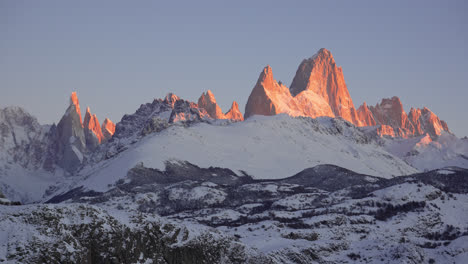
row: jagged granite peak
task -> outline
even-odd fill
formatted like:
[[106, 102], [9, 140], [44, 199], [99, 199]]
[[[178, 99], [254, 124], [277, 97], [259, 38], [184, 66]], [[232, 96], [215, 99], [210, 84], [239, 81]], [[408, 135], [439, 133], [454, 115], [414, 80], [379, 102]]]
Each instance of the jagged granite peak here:
[[173, 108], [175, 103], [181, 99], [176, 95], [172, 93], [168, 93], [164, 99], [164, 102], [167, 104], [171, 105], [172, 109]]
[[418, 108], [417, 109], [411, 108], [410, 112], [408, 116], [409, 119], [412, 123], [415, 129], [415, 135], [423, 135], [427, 133], [433, 138], [441, 135], [442, 131], [450, 132], [447, 123], [444, 121], [439, 119], [437, 115], [436, 115], [430, 110], [426, 106], [422, 110]]
[[211, 118], [216, 119], [226, 119], [226, 118], [221, 109], [217, 103], [214, 95], [209, 89], [208, 91], [203, 93], [198, 100], [198, 107], [201, 108], [205, 109]]
[[390, 126], [394, 129], [396, 136], [405, 137], [409, 136], [414, 135], [414, 128], [413, 124], [409, 121], [408, 117], [404, 109], [400, 99], [396, 96], [390, 98], [386, 98], [382, 99], [381, 103], [376, 105], [375, 107], [369, 107], [377, 124], [385, 125]]
[[52, 139], [53, 143], [50, 147], [49, 153], [56, 162], [59, 166], [70, 172], [75, 171], [79, 166], [83, 160], [83, 154], [86, 150], [86, 139], [83, 126], [78, 98], [75, 91], [73, 92], [70, 101], [70, 105], [59, 122], [54, 133], [54, 139]]
[[292, 98], [288, 88], [282, 84], [280, 84], [274, 79], [271, 67], [268, 65], [262, 71], [248, 99], [245, 109], [244, 117], [247, 118], [253, 115], [264, 115], [269, 116], [281, 113], [290, 113], [292, 108], [297, 111], [297, 107], [295, 104], [291, 104]]
[[231, 107], [228, 112], [225, 113], [225, 117], [228, 119], [235, 121], [243, 121], [244, 119], [243, 115], [242, 114], [239, 109], [238, 103], [235, 101], [234, 100], [231, 106]]
[[111, 138], [115, 132], [115, 125], [110, 119], [106, 118], [105, 118], [104, 122], [103, 122], [101, 127], [102, 131], [103, 138], [103, 142], [107, 141]]
[[442, 131], [450, 132], [446, 123], [438, 118], [432, 111], [425, 107], [422, 109], [412, 107], [408, 115], [404, 110], [403, 105], [398, 97], [395, 96], [391, 98], [384, 98], [375, 106], [369, 106], [365, 103], [358, 108], [358, 116], [361, 121], [361, 126], [378, 126], [377, 133], [382, 136], [402, 137], [405, 138], [424, 135], [428, 134], [433, 139], [441, 135]]
[[296, 96], [302, 92], [308, 90], [313, 92], [322, 98], [329, 105], [335, 116], [339, 116], [356, 125], [360, 125], [360, 121], [358, 117], [352, 100], [346, 85], [341, 67], [337, 67], [335, 61], [331, 52], [326, 49], [322, 48], [315, 55], [308, 59], [303, 60], [299, 66], [290, 87], [290, 91], [293, 96]]
[[92, 150], [93, 150], [102, 142], [103, 138], [103, 136], [101, 128], [98, 120], [96, 115], [91, 114], [89, 106], [86, 111], [85, 118], [83, 123], [87, 149]]
[[81, 125], [82, 123], [82, 117], [79, 102], [76, 92], [72, 92], [71, 96], [70, 97], [70, 106], [75, 106], [74, 108], [76, 112], [79, 116]]
[[376, 122], [374, 118], [372, 113], [366, 103], [365, 101], [358, 109], [357, 112], [358, 117], [361, 123], [361, 126], [375, 126], [376, 124]]
[[182, 99], [170, 92], [164, 99], [154, 99], [153, 102], [140, 105], [134, 114], [127, 114], [122, 117], [121, 121], [115, 125], [115, 132], [113, 136], [117, 141], [129, 138], [143, 136], [150, 133], [164, 129], [170, 124], [182, 121], [187, 122], [197, 122], [209, 118], [209, 116], [205, 109], [199, 108], [197, 104]]

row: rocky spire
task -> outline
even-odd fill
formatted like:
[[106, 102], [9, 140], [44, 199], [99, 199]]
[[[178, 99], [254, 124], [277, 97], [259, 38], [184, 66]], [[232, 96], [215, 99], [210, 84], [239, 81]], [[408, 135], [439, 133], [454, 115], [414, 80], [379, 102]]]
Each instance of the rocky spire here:
[[103, 138], [103, 142], [107, 141], [112, 137], [115, 132], [115, 125], [110, 119], [106, 118], [103, 123], [101, 127], [102, 131]]
[[208, 91], [202, 94], [198, 100], [198, 107], [201, 108], [205, 109], [211, 118], [216, 119], [226, 119], [226, 118], [221, 109], [217, 103], [215, 97], [212, 92], [209, 89]]
[[82, 124], [82, 119], [80, 107], [78, 98], [76, 92], [72, 92], [71, 96], [70, 97], [70, 107], [73, 106], [74, 106], [74, 109], [78, 115], [80, 120], [80, 124]]
[[86, 145], [89, 150], [93, 150], [95, 148], [102, 142], [103, 138], [103, 136], [99, 122], [96, 115], [92, 115], [90, 111], [90, 110], [89, 106], [86, 111], [84, 122], [83, 127], [84, 125], [84, 130], [86, 142]]
[[437, 137], [437, 136], [441, 135], [442, 131], [450, 131], [445, 121], [439, 119], [437, 115], [435, 115], [432, 111], [425, 107], [422, 109], [417, 109], [411, 108], [410, 112], [408, 116], [409, 119], [412, 123], [415, 129], [415, 135], [423, 135], [427, 133], [433, 138]]
[[361, 123], [361, 126], [375, 126], [376, 124], [372, 113], [365, 102], [358, 108], [357, 113], [358, 117]]
[[239, 111], [238, 104], [236, 101], [233, 101], [232, 105], [230, 109], [225, 115], [226, 119], [230, 119], [234, 121], [243, 121], [244, 119], [244, 118], [241, 112]]
[[[245, 113], [244, 117], [247, 118], [253, 115], [275, 115], [281, 113], [286, 113], [291, 112], [290, 109], [294, 108], [294, 104], [291, 104], [292, 97], [287, 87], [282, 84], [280, 84], [274, 79], [271, 67], [270, 66], [266, 66], [261, 73], [248, 99], [245, 109]], [[297, 111], [297, 108], [293, 109]]]
[[59, 122], [56, 128], [55, 138], [52, 140], [55, 142], [51, 146], [52, 150], [48, 153], [53, 153], [53, 157], [49, 155], [48, 159], [54, 159], [59, 166], [70, 172], [74, 171], [81, 163], [83, 159], [83, 154], [86, 149], [86, 141], [83, 126], [78, 98], [75, 91], [70, 96], [70, 104], [64, 115]]

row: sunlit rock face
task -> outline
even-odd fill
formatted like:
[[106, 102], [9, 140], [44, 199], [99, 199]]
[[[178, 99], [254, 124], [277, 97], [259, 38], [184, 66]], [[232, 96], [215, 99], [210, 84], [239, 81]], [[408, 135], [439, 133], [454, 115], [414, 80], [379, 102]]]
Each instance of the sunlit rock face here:
[[371, 105], [370, 109], [377, 124], [385, 125], [390, 126], [394, 129], [396, 136], [407, 137], [414, 134], [414, 128], [413, 124], [409, 121], [408, 117], [399, 98], [395, 96], [389, 99], [382, 99], [381, 103], [373, 107]]
[[374, 118], [372, 113], [365, 102], [360, 106], [357, 111], [358, 117], [361, 123], [361, 126], [375, 126], [376, 124], [376, 122]]
[[343, 75], [342, 68], [337, 66], [331, 52], [322, 48], [319, 52], [312, 57], [308, 59], [303, 60], [299, 66], [290, 87], [291, 95], [296, 96], [305, 91], [312, 91], [328, 103], [334, 115], [342, 118], [357, 125], [360, 124], [354, 105], [346, 85]]
[[381, 136], [386, 136], [395, 137], [395, 133], [393, 128], [391, 126], [385, 125], [381, 125], [377, 127], [377, 134]]
[[243, 121], [244, 119], [243, 115], [242, 114], [239, 109], [238, 103], [235, 101], [233, 101], [232, 105], [229, 111], [225, 113], [225, 118], [228, 119], [235, 121]]
[[[398, 97], [384, 98], [380, 103], [375, 106], [368, 107], [365, 103], [358, 108], [358, 116], [361, 121], [361, 126], [373, 126], [378, 125], [383, 126], [376, 131], [382, 136], [388, 135], [392, 135], [406, 138], [414, 136], [418, 136], [428, 134], [431, 138], [435, 138], [440, 135], [441, 135], [442, 131], [449, 131], [447, 124], [442, 120], [439, 119], [435, 114], [425, 107], [422, 109], [411, 108], [409, 115], [404, 111], [402, 103]], [[394, 132], [389, 132], [391, 127]]]
[[76, 92], [72, 92], [70, 99], [70, 107], [72, 104], [75, 108], [76, 113], [78, 114], [80, 123], [82, 123], [82, 119], [80, 107], [78, 98]]
[[112, 137], [115, 132], [115, 125], [110, 119], [106, 118], [103, 123], [101, 127], [103, 138], [103, 142], [109, 141], [108, 140]]
[[326, 101], [315, 93], [311, 91], [304, 91], [300, 93], [295, 97], [292, 96], [289, 89], [280, 82], [279, 83], [274, 79], [271, 67], [267, 65], [261, 73], [259, 78], [248, 99], [245, 110], [245, 118], [254, 115], [275, 115], [281, 113], [286, 113], [292, 116], [308, 116], [312, 117], [327, 116], [334, 117], [334, 114]]
[[449, 131], [448, 127], [445, 121], [441, 120], [431, 111], [427, 108], [425, 106], [422, 110], [418, 108], [418, 109], [411, 108], [410, 112], [408, 116], [409, 119], [413, 124], [415, 128], [415, 135], [422, 135], [428, 133], [432, 137], [440, 136], [442, 131]]
[[292, 97], [288, 88], [274, 79], [272, 70], [270, 66], [266, 66], [261, 73], [256, 84], [249, 97], [245, 109], [245, 119], [253, 115], [263, 115], [270, 116], [285, 112], [287, 113], [296, 108], [295, 104], [291, 104]]
[[88, 107], [86, 112], [83, 127], [84, 125], [84, 130], [86, 142], [86, 147], [90, 150], [92, 150], [96, 148], [102, 142], [103, 138], [103, 136], [101, 128], [98, 120], [96, 114], [92, 115], [90, 111], [89, 107]]
[[205, 109], [212, 119], [226, 119], [226, 117], [217, 103], [215, 97], [212, 92], [209, 89], [208, 91], [202, 94], [198, 100], [198, 107], [201, 108]]
[[382, 136], [409, 137], [423, 135], [427, 133], [433, 138], [439, 136], [442, 131], [449, 131], [447, 124], [426, 108], [420, 109], [412, 109], [409, 115], [404, 111], [402, 103], [398, 97], [386, 98], [374, 106], [369, 106], [365, 103], [356, 110], [346, 85], [341, 67], [337, 67], [331, 52], [322, 48], [318, 53], [308, 59], [303, 60], [298, 69], [289, 89], [281, 83], [275, 80], [270, 66], [265, 67], [261, 74], [248, 99], [245, 109], [245, 118], [255, 115], [275, 115], [281, 113], [286, 113], [292, 116], [306, 116], [314, 118], [322, 116], [335, 117], [340, 117], [358, 126], [377, 126], [376, 131]]
[[279, 113], [286, 113], [292, 116], [308, 116], [313, 118], [322, 116], [335, 117], [340, 117], [360, 126], [360, 120], [358, 117], [344, 80], [341, 68], [336, 66], [334, 59], [330, 52], [325, 49], [321, 49], [317, 54], [310, 58], [303, 61], [300, 65], [289, 89], [281, 83], [277, 83], [273, 77], [272, 69], [268, 66], [262, 72], [248, 100], [245, 111], [245, 118], [254, 115], [275, 115]]

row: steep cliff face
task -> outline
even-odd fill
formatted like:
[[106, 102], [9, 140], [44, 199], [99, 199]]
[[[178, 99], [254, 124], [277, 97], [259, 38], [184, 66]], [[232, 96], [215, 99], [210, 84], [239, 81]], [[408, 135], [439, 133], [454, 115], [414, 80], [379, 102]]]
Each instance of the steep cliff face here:
[[312, 57], [302, 61], [291, 84], [290, 89], [292, 95], [296, 96], [302, 92], [308, 90], [313, 92], [322, 98], [329, 105], [335, 116], [338, 116], [357, 125], [361, 125], [344, 79], [342, 68], [337, 66], [331, 52], [322, 48], [319, 52]]
[[245, 110], [245, 118], [254, 115], [275, 115], [281, 113], [286, 113], [292, 116], [308, 116], [312, 117], [327, 116], [334, 117], [334, 114], [326, 101], [314, 92], [309, 90], [303, 91], [294, 97], [291, 94], [289, 89], [281, 83], [279, 83], [274, 79], [271, 67], [267, 65], [262, 72], [256, 84], [249, 97]]
[[374, 106], [369, 106], [365, 103], [356, 110], [344, 80], [342, 68], [337, 66], [331, 52], [325, 49], [320, 49], [317, 54], [308, 59], [303, 60], [298, 69], [289, 89], [281, 83], [277, 83], [273, 77], [272, 69], [268, 66], [263, 70], [248, 99], [245, 110], [245, 118], [255, 115], [275, 115], [281, 113], [286, 113], [292, 116], [306, 116], [314, 118], [322, 116], [333, 117], [340, 117], [358, 126], [379, 126], [376, 131], [381, 135], [404, 137], [418, 136], [427, 133], [434, 138], [438, 136], [444, 131], [449, 131], [447, 124], [427, 108], [411, 110], [408, 116], [404, 109], [399, 97], [386, 98]]
[[96, 114], [92, 115], [90, 111], [90, 108], [88, 107], [85, 115], [84, 124], [84, 130], [86, 142], [86, 146], [89, 150], [93, 150], [102, 142], [104, 137], [98, 120]]
[[83, 153], [86, 148], [86, 140], [84, 132], [80, 109], [79, 102], [75, 92], [73, 92], [70, 99], [70, 104], [57, 126], [55, 143], [53, 152], [57, 157], [57, 164], [61, 167], [69, 171], [74, 171], [80, 165], [83, 160]]
[[361, 126], [375, 126], [376, 124], [376, 122], [372, 113], [365, 102], [358, 108], [357, 113], [358, 117], [361, 123]]
[[422, 109], [417, 109], [411, 108], [410, 112], [408, 116], [409, 120], [413, 123], [415, 130], [415, 135], [422, 135], [428, 133], [433, 137], [441, 135], [442, 131], [450, 131], [445, 121], [439, 119], [437, 115], [435, 115], [432, 111], [425, 107]]
[[280, 113], [286, 113], [293, 116], [306, 116], [315, 118], [321, 116], [336, 117], [340, 117], [360, 126], [360, 120], [358, 117], [344, 80], [341, 68], [336, 66], [334, 59], [330, 52], [325, 49], [321, 49], [317, 54], [310, 58], [303, 61], [300, 65], [289, 89], [281, 83], [278, 83], [274, 80], [271, 68], [268, 65], [262, 72], [250, 96], [246, 106], [245, 115], [246, 118], [252, 115], [274, 115]]
[[212, 92], [209, 89], [208, 91], [202, 94], [198, 100], [198, 107], [203, 108], [207, 111], [211, 118], [216, 119], [226, 119], [226, 117], [217, 103], [215, 97]]
[[109, 141], [108, 140], [112, 137], [115, 132], [115, 125], [110, 119], [106, 118], [103, 123], [101, 127], [102, 131], [103, 138], [103, 142]]
[[269, 116], [278, 114], [283, 112], [287, 112], [290, 108], [291, 95], [288, 88], [281, 84], [280, 84], [274, 79], [272, 70], [270, 66], [266, 66], [261, 73], [254, 88], [251, 93], [246, 104], [244, 117], [247, 118], [253, 115], [264, 115]]
[[377, 124], [386, 125], [391, 127], [395, 130], [395, 135], [403, 137], [407, 137], [414, 134], [414, 129], [413, 125], [409, 120], [407, 115], [399, 98], [395, 96], [389, 99], [382, 99], [381, 103], [376, 105], [375, 107], [370, 106], [370, 111], [371, 111]]
[[[53, 170], [56, 164], [60, 167], [69, 172], [74, 172], [83, 162], [86, 153], [94, 150], [97, 146], [103, 142], [104, 136], [96, 115], [92, 115], [88, 106], [83, 123], [82, 120], [79, 101], [76, 93], [72, 92], [70, 99], [70, 104], [65, 113], [57, 125], [51, 127], [48, 133], [48, 148], [44, 164], [44, 168], [48, 170]], [[109, 129], [107, 136], [112, 138], [113, 130]]]

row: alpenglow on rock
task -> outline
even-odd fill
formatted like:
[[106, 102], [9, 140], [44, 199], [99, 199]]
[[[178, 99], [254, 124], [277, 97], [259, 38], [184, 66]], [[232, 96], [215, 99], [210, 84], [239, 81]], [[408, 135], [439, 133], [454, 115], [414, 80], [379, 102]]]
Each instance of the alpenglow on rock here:
[[325, 100], [329, 105], [335, 116], [338, 116], [356, 125], [360, 124], [354, 105], [346, 85], [341, 67], [337, 67], [331, 52], [326, 49], [322, 48], [311, 58], [303, 60], [299, 66], [290, 87], [291, 95], [296, 96], [302, 92], [308, 90], [313, 92]]
[[50, 169], [52, 168], [51, 164], [55, 164], [69, 172], [74, 172], [80, 166], [84, 159], [85, 154], [95, 149], [98, 145], [102, 143], [104, 137], [98, 120], [96, 116], [91, 114], [88, 106], [83, 124], [82, 120], [79, 102], [76, 92], [72, 92], [70, 99], [70, 104], [57, 126], [53, 126], [49, 132], [50, 142], [47, 153], [46, 163], [46, 167]]
[[318, 53], [309, 59], [304, 60], [298, 68], [290, 89], [274, 80], [271, 67], [267, 66], [263, 71], [250, 95], [246, 106], [245, 113], [246, 118], [253, 115], [273, 115], [281, 113], [286, 113], [293, 116], [306, 116], [314, 118], [322, 116], [335, 117], [339, 116], [357, 125], [361, 124], [360, 123], [355, 110], [344, 80], [341, 68], [337, 67], [330, 52], [325, 49], [321, 49]]
[[98, 120], [96, 114], [92, 115], [90, 111], [90, 108], [88, 107], [86, 112], [83, 127], [84, 125], [84, 130], [86, 141], [86, 147], [90, 150], [92, 150], [96, 148], [102, 142], [103, 138], [103, 136], [101, 128]]
[[227, 119], [229, 119], [235, 121], [243, 121], [244, 119], [243, 115], [242, 114], [239, 109], [238, 103], [235, 101], [233, 101], [232, 105], [229, 111], [225, 113], [226, 120]]
[[435, 114], [425, 107], [422, 110], [411, 108], [410, 113], [407, 115], [399, 98], [395, 96], [388, 99], [386, 98], [382, 99], [381, 103], [369, 107], [365, 103], [358, 108], [358, 115], [361, 120], [362, 126], [381, 126], [377, 130], [378, 134], [382, 136], [386, 135], [392, 137], [397, 136], [407, 138], [413, 136], [418, 136], [428, 134], [433, 138], [438, 137], [444, 131], [450, 132], [446, 123], [438, 118]]
[[421, 109], [412, 109], [409, 115], [407, 115], [399, 98], [395, 97], [388, 99], [383, 99], [381, 103], [374, 106], [369, 106], [365, 103], [356, 110], [344, 80], [342, 68], [337, 66], [331, 52], [325, 49], [320, 49], [317, 54], [308, 59], [303, 60], [298, 69], [289, 89], [281, 83], [275, 80], [270, 66], [265, 67], [261, 74], [248, 99], [245, 109], [245, 118], [255, 115], [275, 115], [281, 113], [285, 113], [292, 116], [305, 116], [314, 118], [322, 116], [343, 118], [357, 126], [377, 126], [376, 131], [380, 136], [407, 137], [429, 134], [433, 138], [438, 137], [444, 131], [450, 132], [446, 123], [425, 107]]
[[110, 119], [106, 118], [103, 123], [101, 127], [102, 131], [103, 138], [103, 142], [109, 141], [108, 140], [112, 137], [115, 132], [115, 125]]
[[216, 101], [214, 94], [209, 90], [202, 94], [198, 100], [198, 107], [205, 109], [210, 117], [214, 119], [229, 119], [233, 121], [243, 121], [243, 114], [239, 111], [237, 102], [233, 102], [230, 110], [224, 114], [219, 106]]

